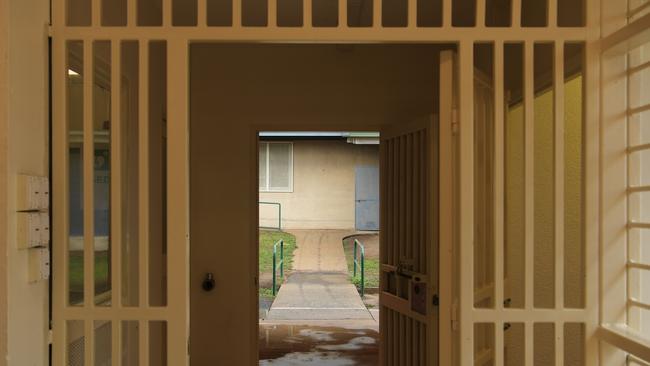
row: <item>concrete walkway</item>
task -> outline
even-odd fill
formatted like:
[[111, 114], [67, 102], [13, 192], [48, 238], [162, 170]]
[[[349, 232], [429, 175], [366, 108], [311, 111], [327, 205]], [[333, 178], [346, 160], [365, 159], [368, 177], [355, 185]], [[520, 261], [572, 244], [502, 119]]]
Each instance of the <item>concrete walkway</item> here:
[[267, 320], [334, 320], [357, 319], [372, 319], [371, 315], [365, 306], [355, 286], [349, 281], [346, 260], [342, 245], [342, 238], [353, 232], [334, 230], [297, 230], [291, 232], [296, 238], [297, 248], [294, 254], [293, 272], [287, 279], [280, 289], [268, 313]]

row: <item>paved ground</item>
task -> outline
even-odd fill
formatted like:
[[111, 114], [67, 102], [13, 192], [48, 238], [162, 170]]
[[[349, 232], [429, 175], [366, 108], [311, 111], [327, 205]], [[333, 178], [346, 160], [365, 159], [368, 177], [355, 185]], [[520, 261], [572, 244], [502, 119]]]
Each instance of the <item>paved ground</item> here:
[[371, 320], [345, 321], [310, 321], [308, 325], [297, 322], [261, 322], [259, 335], [259, 365], [295, 366], [302, 365], [327, 366], [342, 366], [346, 365], [369, 366], [375, 366], [379, 364], [378, 356], [379, 344], [378, 324]]
[[342, 246], [342, 238], [352, 232], [335, 230], [298, 230], [290, 232], [296, 237], [297, 248], [294, 254], [293, 272], [282, 286], [266, 318], [268, 320], [333, 320], [356, 319], [373, 320], [372, 316], [365, 306], [354, 285], [349, 281], [346, 261]]

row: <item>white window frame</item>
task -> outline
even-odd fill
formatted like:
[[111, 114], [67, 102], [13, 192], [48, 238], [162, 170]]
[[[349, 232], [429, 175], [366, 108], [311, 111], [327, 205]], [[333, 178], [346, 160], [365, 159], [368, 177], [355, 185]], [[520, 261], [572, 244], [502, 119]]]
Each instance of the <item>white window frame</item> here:
[[[258, 157], [259, 159], [259, 154], [264, 144], [266, 151], [266, 163], [265, 161], [266, 169], [266, 178], [265, 187], [259, 187], [259, 192], [274, 193], [293, 193], [294, 154], [293, 142], [281, 141], [260, 141], [258, 148]], [[289, 145], [290, 149], [289, 168], [289, 185], [286, 189], [278, 188], [270, 188], [270, 144], [282, 144]]]

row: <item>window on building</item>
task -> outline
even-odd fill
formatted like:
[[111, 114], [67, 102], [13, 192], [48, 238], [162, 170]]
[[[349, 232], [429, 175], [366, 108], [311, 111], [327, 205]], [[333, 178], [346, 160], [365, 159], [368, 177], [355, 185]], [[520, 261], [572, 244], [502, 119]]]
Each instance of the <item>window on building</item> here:
[[293, 189], [293, 144], [285, 142], [261, 142], [259, 145], [259, 190], [262, 192], [291, 192]]

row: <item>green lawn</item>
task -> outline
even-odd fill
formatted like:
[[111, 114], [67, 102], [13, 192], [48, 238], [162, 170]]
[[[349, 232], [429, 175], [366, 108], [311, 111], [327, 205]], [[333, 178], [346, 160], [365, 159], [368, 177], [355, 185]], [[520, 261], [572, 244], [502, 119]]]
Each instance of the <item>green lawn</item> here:
[[[70, 293], [70, 303], [76, 303], [83, 300], [83, 288], [84, 284], [83, 265], [83, 251], [75, 251], [69, 253], [69, 275], [70, 281], [69, 285]], [[109, 251], [103, 251], [101, 252], [95, 252], [94, 262], [95, 292], [100, 293], [110, 290], [109, 273]]]
[[[379, 262], [377, 257], [366, 256], [364, 265], [365, 269], [365, 288], [374, 288], [379, 287]], [[344, 249], [349, 271], [350, 279], [359, 289], [361, 284], [360, 267], [360, 252], [357, 253], [357, 258], [359, 262], [359, 266], [357, 269], [357, 276], [353, 278], [353, 239], [349, 239], [344, 241]]]
[[[293, 259], [293, 254], [296, 247], [296, 241], [294, 236], [286, 232], [266, 230], [260, 230], [259, 243], [259, 253], [260, 295], [266, 297], [272, 297], [272, 280], [273, 252], [273, 247], [276, 242], [281, 239], [284, 241], [284, 268], [285, 276], [292, 269]], [[280, 262], [280, 246], [277, 247], [277, 261]], [[277, 269], [278, 277], [278, 285], [283, 280], [279, 277], [280, 271], [279, 264]]]

